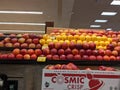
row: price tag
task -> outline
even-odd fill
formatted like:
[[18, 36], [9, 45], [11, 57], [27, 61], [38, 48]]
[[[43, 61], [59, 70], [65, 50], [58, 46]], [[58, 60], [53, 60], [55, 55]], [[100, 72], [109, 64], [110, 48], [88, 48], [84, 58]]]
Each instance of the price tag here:
[[46, 62], [46, 57], [38, 57], [37, 60], [37, 62]]

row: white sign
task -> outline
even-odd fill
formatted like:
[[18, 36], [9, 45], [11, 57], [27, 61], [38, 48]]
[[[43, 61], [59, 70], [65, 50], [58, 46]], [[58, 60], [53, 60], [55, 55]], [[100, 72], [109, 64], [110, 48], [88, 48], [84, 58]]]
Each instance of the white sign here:
[[89, 71], [83, 70], [49, 70], [43, 69], [42, 84], [42, 90], [120, 90], [120, 72], [110, 71], [98, 71], [93, 70]]

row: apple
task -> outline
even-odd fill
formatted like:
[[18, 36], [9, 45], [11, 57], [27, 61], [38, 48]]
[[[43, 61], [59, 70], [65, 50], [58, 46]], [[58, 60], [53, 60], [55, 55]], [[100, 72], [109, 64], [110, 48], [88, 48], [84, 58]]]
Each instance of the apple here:
[[86, 70], [92, 70], [92, 69], [88, 67], [86, 68], [84, 69]]
[[116, 59], [118, 61], [120, 61], [120, 56], [117, 56]]
[[30, 59], [35, 60], [37, 59], [37, 55], [36, 54], [32, 54], [30, 57]]
[[20, 52], [23, 56], [24, 55], [28, 53], [27, 50], [28, 49], [21, 49]]
[[0, 41], [0, 47], [4, 47], [4, 42], [2, 41]]
[[105, 51], [103, 49], [99, 49], [98, 53], [99, 51], [99, 55], [104, 56], [105, 55]]
[[105, 50], [105, 55], [111, 56], [110, 55], [112, 54], [111, 50]]
[[25, 42], [25, 38], [19, 38], [18, 41], [20, 43], [24, 43]]
[[40, 49], [35, 49], [34, 53], [38, 56], [42, 55], [42, 50]]
[[36, 48], [39, 49], [41, 49], [42, 45], [41, 47], [41, 44], [36, 44]]
[[106, 55], [102, 57], [104, 58], [103, 59], [106, 61], [110, 61], [110, 57]]
[[53, 55], [57, 54], [57, 50], [58, 49], [54, 48], [50, 50], [50, 53]]
[[30, 44], [31, 42], [32, 44], [32, 40], [33, 39], [30, 38], [26, 39], [26, 43]]
[[28, 48], [27, 53], [31, 55], [34, 54], [34, 50], [33, 49], [29, 49]]
[[69, 47], [71, 50], [75, 48], [75, 46], [76, 46], [74, 42], [70, 42]]
[[9, 42], [10, 43], [5, 43], [5, 47], [13, 47], [13, 44]]
[[21, 60], [23, 59], [23, 55], [21, 54], [17, 54], [16, 57], [16, 59]]
[[8, 59], [13, 59], [11, 60], [15, 59], [15, 55], [11, 53], [9, 54], [8, 55]]
[[100, 66], [99, 65], [98, 70], [105, 70], [107, 68], [104, 66]]
[[39, 43], [39, 39], [38, 38], [34, 38], [33, 41], [34, 44], [38, 44]]
[[13, 47], [18, 48], [20, 47], [20, 43], [17, 42], [13, 44]]
[[66, 60], [73, 60], [74, 58], [75, 57], [71, 54], [68, 54], [66, 58], [68, 59]]
[[21, 46], [21, 48], [27, 48], [28, 46], [28, 44], [26, 43], [22, 43]]
[[89, 60], [94, 61], [96, 60], [96, 56], [92, 55], [90, 55], [89, 58]]
[[79, 54], [79, 51], [77, 49], [73, 49], [72, 52], [73, 55], [75, 55]]
[[22, 35], [23, 38], [28, 39], [29, 38], [29, 34], [27, 33], [26, 33]]
[[55, 44], [52, 42], [51, 41], [48, 45], [48, 46], [50, 49], [55, 48]]
[[95, 58], [99, 61], [102, 61], [103, 59], [104, 58], [100, 55], [99, 55]]
[[30, 55], [28, 54], [26, 54], [23, 56], [24, 60], [30, 60]]
[[92, 56], [92, 51], [93, 50], [90, 49], [86, 50], [86, 55], [90, 56], [91, 54]]
[[89, 49], [89, 44], [87, 43], [83, 43], [83, 49], [86, 49], [84, 50]]
[[59, 55], [63, 55], [65, 51], [63, 50], [65, 49], [59, 49], [58, 52]]
[[117, 60], [115, 56], [110, 56], [110, 60], [113, 61]]
[[79, 69], [76, 65], [72, 63], [68, 63], [66, 66], [68, 69], [68, 67], [72, 69], [70, 70], [79, 70]]
[[60, 60], [66, 60], [66, 55], [60, 55]]
[[79, 54], [82, 56], [86, 54], [84, 53], [86, 53], [84, 49], [80, 49], [79, 52]]
[[112, 55], [117, 56], [118, 56], [118, 51], [114, 50], [112, 51]]
[[79, 55], [74, 55], [74, 60], [81, 60], [81, 56]]
[[36, 47], [34, 43], [30, 43], [28, 47], [31, 48], [35, 48]]
[[89, 56], [87, 55], [83, 55], [81, 60], [89, 60]]
[[49, 48], [46, 48], [42, 50], [44, 55], [46, 55], [50, 54], [50, 52]]
[[52, 58], [54, 60], [60, 60], [59, 56], [57, 55], [53, 55]]
[[82, 44], [78, 43], [75, 45], [76, 49], [80, 50], [78, 49], [82, 49]]
[[47, 69], [52, 70], [56, 69], [55, 68], [54, 65], [51, 65], [47, 67]]
[[61, 48], [61, 44], [58, 42], [59, 43], [55, 43], [55, 47], [56, 49], [60, 49]]
[[8, 59], [8, 54], [2, 54], [1, 57], [1, 59]]
[[93, 49], [92, 54], [96, 56], [99, 55], [99, 51], [98, 50], [94, 50]]
[[53, 66], [56, 68], [54, 69], [61, 69], [62, 64], [61, 66], [61, 64], [57, 64]]
[[16, 55], [20, 53], [20, 49], [17, 48], [15, 49], [11, 52], [15, 55]]
[[72, 53], [71, 49], [69, 48], [65, 49], [65, 50], [64, 54], [67, 55]]
[[50, 54], [46, 56], [47, 60], [52, 60], [52, 55]]
[[12, 38], [11, 41], [11, 43], [15, 43], [19, 40], [16, 38]]
[[96, 44], [94, 43], [89, 43], [89, 47], [92, 51], [93, 50], [96, 48]]
[[5, 38], [4, 39], [5, 44], [6, 43], [10, 43], [11, 42], [11, 38], [7, 37]]
[[65, 50], [66, 49], [69, 47], [68, 43], [64, 42], [64, 44], [63, 42], [61, 48]]

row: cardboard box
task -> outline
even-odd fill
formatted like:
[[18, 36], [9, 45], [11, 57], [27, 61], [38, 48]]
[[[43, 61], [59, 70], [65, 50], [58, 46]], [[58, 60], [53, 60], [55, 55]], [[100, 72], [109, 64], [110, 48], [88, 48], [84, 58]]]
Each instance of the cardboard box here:
[[42, 82], [42, 90], [120, 90], [120, 72], [114, 71], [103, 71], [93, 70], [89, 71], [85, 70], [51, 70], [43, 69]]

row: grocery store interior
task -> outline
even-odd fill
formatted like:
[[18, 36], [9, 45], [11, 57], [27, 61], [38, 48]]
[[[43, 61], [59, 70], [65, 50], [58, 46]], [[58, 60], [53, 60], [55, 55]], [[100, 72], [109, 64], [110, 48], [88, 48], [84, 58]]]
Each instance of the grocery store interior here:
[[0, 3], [0, 90], [120, 90], [120, 43], [120, 0], [1, 0]]

